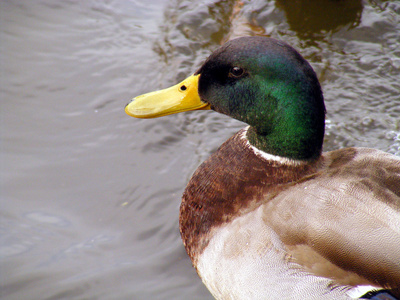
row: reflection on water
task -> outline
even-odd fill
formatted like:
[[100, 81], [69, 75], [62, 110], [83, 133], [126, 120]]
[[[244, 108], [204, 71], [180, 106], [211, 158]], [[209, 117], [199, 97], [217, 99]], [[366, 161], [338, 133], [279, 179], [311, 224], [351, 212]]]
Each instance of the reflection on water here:
[[399, 98], [400, 56], [400, 4], [396, 1], [374, 2], [324, 0], [317, 5], [312, 0], [294, 1], [217, 1], [161, 0], [143, 4], [138, 1], [91, 1], [40, 2], [2, 1], [0, 10], [1, 90], [1, 146], [0, 278], [2, 299], [212, 299], [192, 268], [180, 240], [178, 225], [178, 212], [181, 193], [195, 168], [225, 140], [245, 125], [213, 112], [194, 112], [150, 120], [136, 120], [124, 115], [123, 106], [134, 96], [173, 84], [195, 71], [211, 51], [228, 39], [245, 34], [261, 34], [285, 40], [297, 48], [314, 65], [323, 86], [328, 114], [325, 151], [348, 146], [372, 147], [400, 155], [400, 102]]
[[299, 0], [294, 1], [282, 0], [276, 0], [276, 7], [284, 10], [286, 18], [291, 30], [295, 31], [301, 39], [314, 39], [323, 38], [331, 33], [336, 32], [346, 25], [348, 30], [354, 28], [360, 24], [363, 6], [362, 0], [347, 1], [337, 0]]

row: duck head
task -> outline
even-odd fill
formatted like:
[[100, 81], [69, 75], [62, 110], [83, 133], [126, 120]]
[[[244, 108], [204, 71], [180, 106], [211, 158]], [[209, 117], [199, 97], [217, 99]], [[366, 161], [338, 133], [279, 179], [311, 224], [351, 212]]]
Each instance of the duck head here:
[[247, 137], [250, 143], [260, 150], [270, 154], [294, 159], [309, 160], [317, 158], [321, 154], [324, 132], [325, 108], [321, 88], [316, 75], [309, 63], [294, 49], [285, 43], [271, 38], [261, 37], [242, 37], [228, 42], [212, 53], [196, 73], [180, 83], [170, 88], [136, 97], [125, 109], [127, 114], [139, 118], [152, 118], [190, 110], [196, 110], [211, 109], [244, 122], [250, 126], [247, 132]]

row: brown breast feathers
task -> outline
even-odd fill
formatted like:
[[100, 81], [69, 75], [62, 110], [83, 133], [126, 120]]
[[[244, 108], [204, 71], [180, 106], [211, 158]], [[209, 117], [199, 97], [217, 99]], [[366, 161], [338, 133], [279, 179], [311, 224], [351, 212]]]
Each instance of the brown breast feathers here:
[[195, 266], [197, 256], [201, 254], [211, 237], [211, 230], [239, 215], [251, 211], [275, 196], [280, 191], [300, 180], [311, 179], [316, 169], [317, 162], [306, 164], [284, 164], [277, 161], [268, 161], [255, 154], [242, 136], [245, 131], [241, 130], [227, 141], [207, 160], [196, 170], [184, 192], [180, 209], [180, 231], [186, 249]]

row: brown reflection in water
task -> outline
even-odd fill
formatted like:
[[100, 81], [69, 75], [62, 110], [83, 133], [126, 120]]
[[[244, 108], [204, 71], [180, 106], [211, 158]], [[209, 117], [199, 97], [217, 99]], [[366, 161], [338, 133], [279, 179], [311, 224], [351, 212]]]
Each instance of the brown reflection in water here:
[[345, 0], [276, 0], [276, 7], [284, 11], [290, 28], [297, 33], [299, 38], [304, 39], [317, 38], [321, 38], [328, 33], [336, 32], [337, 31], [344, 26], [355, 27], [360, 23], [363, 7], [362, 0], [353, 0], [349, 1]]

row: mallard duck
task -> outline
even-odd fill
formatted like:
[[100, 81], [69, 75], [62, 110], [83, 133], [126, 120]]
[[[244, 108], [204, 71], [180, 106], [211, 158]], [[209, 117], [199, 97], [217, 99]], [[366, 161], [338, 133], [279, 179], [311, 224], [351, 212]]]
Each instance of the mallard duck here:
[[350, 299], [354, 298], [391, 299], [399, 298], [400, 281], [400, 158], [381, 151], [365, 148], [348, 148], [322, 153], [325, 119], [325, 108], [322, 91], [315, 72], [307, 61], [292, 47], [281, 41], [264, 37], [242, 37], [228, 42], [215, 51], [194, 74], [173, 87], [136, 97], [125, 108], [126, 114], [139, 118], [153, 118], [185, 111], [211, 109], [244, 122], [250, 125], [230, 138], [195, 171], [184, 192], [180, 209], [180, 231], [185, 248], [199, 276], [216, 299]]

